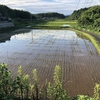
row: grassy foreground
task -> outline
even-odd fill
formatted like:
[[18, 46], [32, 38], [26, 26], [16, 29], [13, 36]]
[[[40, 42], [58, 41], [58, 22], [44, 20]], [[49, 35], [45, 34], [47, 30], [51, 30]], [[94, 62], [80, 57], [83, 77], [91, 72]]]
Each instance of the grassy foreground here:
[[30, 83], [29, 75], [25, 75], [22, 70], [22, 66], [21, 65], [18, 69], [18, 75], [13, 79], [12, 73], [7, 69], [7, 65], [3, 63], [4, 64], [0, 64], [0, 100], [100, 100], [100, 84], [96, 84], [94, 88], [94, 93], [93, 97], [91, 97], [83, 95], [78, 95], [75, 97], [69, 97], [66, 92], [63, 88], [61, 78], [61, 68], [60, 66], [56, 66], [54, 70], [53, 83], [54, 84], [52, 84], [46, 80], [45, 84], [44, 85], [42, 89], [39, 85], [37, 70], [35, 69], [32, 71], [33, 75], [33, 83]]

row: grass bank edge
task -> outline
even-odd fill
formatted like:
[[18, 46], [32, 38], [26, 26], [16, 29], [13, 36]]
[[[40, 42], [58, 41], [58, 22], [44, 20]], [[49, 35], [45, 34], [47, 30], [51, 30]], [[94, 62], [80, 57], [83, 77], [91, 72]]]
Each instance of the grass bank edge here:
[[80, 34], [84, 36], [90, 40], [92, 42], [96, 49], [99, 55], [100, 55], [100, 45], [99, 45], [97, 40], [92, 36], [89, 34], [75, 29], [70, 29], [76, 32], [78, 34]]

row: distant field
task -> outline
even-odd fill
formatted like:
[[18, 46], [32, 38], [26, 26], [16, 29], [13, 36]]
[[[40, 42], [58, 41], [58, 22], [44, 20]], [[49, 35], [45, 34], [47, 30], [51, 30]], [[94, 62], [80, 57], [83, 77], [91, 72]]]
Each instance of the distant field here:
[[37, 26], [46, 27], [53, 27], [51, 26], [59, 27], [66, 24], [67, 25], [69, 25], [73, 27], [77, 25], [77, 21], [75, 20], [71, 21], [67, 20], [52, 20], [54, 21], [49, 21], [39, 22], [35, 25]]
[[45, 24], [43, 25], [52, 26], [60, 26], [66, 24], [68, 24], [72, 26], [77, 24], [77, 21], [69, 21], [61, 20], [57, 20], [55, 21], [49, 21]]

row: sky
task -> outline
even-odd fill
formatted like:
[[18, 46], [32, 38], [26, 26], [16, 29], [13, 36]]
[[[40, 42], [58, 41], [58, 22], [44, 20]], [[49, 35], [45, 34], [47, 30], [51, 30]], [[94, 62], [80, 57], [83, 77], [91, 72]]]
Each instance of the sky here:
[[23, 10], [31, 12], [33, 14], [39, 13], [52, 12], [57, 12], [65, 15], [69, 15], [75, 10], [77, 10], [81, 8], [89, 7], [95, 5], [100, 5], [100, 0], [0, 0], [0, 4], [6, 5], [7, 6], [13, 9]]

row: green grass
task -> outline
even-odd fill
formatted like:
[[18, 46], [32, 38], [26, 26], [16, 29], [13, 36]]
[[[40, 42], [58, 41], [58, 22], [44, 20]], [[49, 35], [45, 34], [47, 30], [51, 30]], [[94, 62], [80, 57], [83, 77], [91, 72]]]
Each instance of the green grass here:
[[34, 69], [32, 70], [33, 78], [33, 82], [30, 82], [30, 76], [27, 74], [23, 73], [22, 67], [21, 65], [18, 69], [18, 74], [13, 80], [13, 75], [8, 69], [6, 64], [5, 63], [1, 64], [0, 64], [0, 79], [1, 77], [0, 82], [0, 100], [100, 100], [100, 84], [96, 84], [94, 88], [94, 95], [91, 97], [90, 97], [87, 95], [78, 95], [74, 97], [72, 97], [68, 96], [66, 92], [63, 87], [61, 79], [62, 79], [62, 71], [60, 66], [55, 66], [54, 70], [53, 79], [53, 83], [49, 82], [46, 80], [42, 88], [38, 85], [42, 83], [39, 83], [38, 77], [38, 73], [36, 69]]
[[[41, 29], [39, 28], [46, 29], [63, 29], [63, 27], [60, 27], [65, 24], [72, 26], [70, 27], [73, 27], [68, 29], [73, 30], [78, 34], [80, 34], [89, 39], [93, 44], [98, 52], [99, 55], [100, 53], [100, 47], [98, 43], [97, 42], [94, 37], [84, 32], [82, 32], [71, 28], [74, 28], [78, 25], [77, 20], [72, 20], [60, 19], [56, 20], [58, 19], [54, 20], [50, 21], [52, 20], [47, 20], [37, 21], [35, 22], [33, 28], [36, 28]], [[36, 24], [35, 25], [35, 23], [36, 23]], [[64, 29], [65, 29], [65, 28], [64, 27]]]
[[84, 32], [79, 31], [74, 29], [71, 29], [74, 31], [78, 34], [83, 36], [87, 38], [92, 42], [96, 49], [99, 55], [100, 55], [100, 46], [94, 37], [89, 34], [88, 34]]
[[76, 20], [72, 21], [71, 19], [71, 21], [64, 19], [57, 19], [59, 20], [55, 19], [57, 20], [40, 20], [34, 21], [34, 22], [30, 24], [33, 29], [34, 27], [37, 28], [47, 28], [45, 29], [50, 28], [51, 28], [55, 29], [53, 28], [57, 29], [61, 28], [61, 26], [66, 24], [71, 26], [72, 27], [76, 26], [77, 25], [77, 21]]
[[100, 36], [100, 28], [99, 27], [95, 27], [95, 28], [87, 26], [85, 27], [81, 27], [81, 26], [77, 24], [77, 25], [73, 27], [76, 29], [78, 29], [84, 31], [91, 32], [92, 33]]
[[47, 26], [61, 26], [65, 24], [67, 24], [71, 26], [77, 25], [76, 24], [77, 22], [76, 21], [72, 21], [60, 20], [57, 20], [53, 21], [49, 21], [43, 25], [44, 27], [44, 25]]

